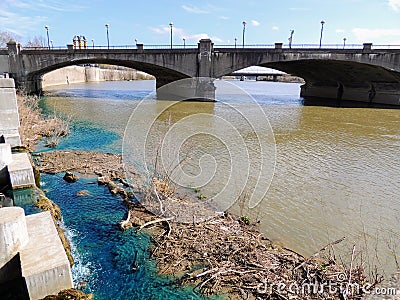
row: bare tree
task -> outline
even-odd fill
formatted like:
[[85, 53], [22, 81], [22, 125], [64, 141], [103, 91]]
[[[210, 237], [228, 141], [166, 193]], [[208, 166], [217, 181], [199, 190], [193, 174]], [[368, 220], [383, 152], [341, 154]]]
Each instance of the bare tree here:
[[47, 45], [46, 39], [42, 36], [34, 36], [32, 40], [30, 40], [26, 43], [26, 47], [45, 47], [46, 43]]
[[18, 35], [8, 31], [0, 31], [0, 48], [5, 47], [6, 47], [7, 43], [12, 39], [16, 40], [20, 38], [19, 37]]

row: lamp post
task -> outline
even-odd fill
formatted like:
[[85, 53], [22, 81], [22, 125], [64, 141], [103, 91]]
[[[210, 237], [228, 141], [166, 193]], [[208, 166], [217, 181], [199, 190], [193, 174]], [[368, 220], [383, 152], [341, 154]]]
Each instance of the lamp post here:
[[243, 26], [243, 33], [242, 42], [242, 46], [244, 49], [245, 41], [245, 35], [246, 21], [244, 21], [242, 22]]
[[235, 49], [237, 46], [237, 37], [234, 38], [235, 44]]
[[187, 39], [183, 38], [183, 46], [185, 49], [186, 45], [186, 40]]
[[92, 43], [92, 48], [94, 49], [95, 46], [94, 43], [95, 40], [93, 39], [91, 39]]
[[289, 47], [291, 50], [293, 37], [294, 31], [294, 30], [291, 30], [290, 33], [290, 37], [288, 38], [289, 42]]
[[322, 42], [323, 30], [325, 22], [323, 19], [320, 23], [321, 23], [321, 28], [320, 41], [319, 48], [323, 47], [322, 46]]
[[53, 40], [50, 40], [51, 49], [53, 49]]
[[170, 29], [170, 47], [172, 50], [173, 46], [173, 24], [174, 26], [173, 22], [171, 22], [169, 23]]
[[345, 38], [343, 38], [343, 50], [345, 48], [346, 42], [347, 39]]
[[50, 45], [49, 34], [49, 26], [47, 25], [45, 25], [45, 27], [47, 34], [47, 39], [48, 49], [50, 49]]
[[109, 50], [109, 27], [110, 25], [109, 24], [105, 24], [106, 29], [107, 33], [107, 44]]

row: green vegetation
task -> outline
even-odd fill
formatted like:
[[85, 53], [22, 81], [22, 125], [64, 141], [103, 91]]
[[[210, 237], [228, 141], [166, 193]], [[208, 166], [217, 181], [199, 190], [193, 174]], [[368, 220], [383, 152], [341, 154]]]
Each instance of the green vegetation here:
[[243, 223], [247, 225], [248, 225], [250, 224], [250, 220], [249, 216], [245, 215], [240, 218]]

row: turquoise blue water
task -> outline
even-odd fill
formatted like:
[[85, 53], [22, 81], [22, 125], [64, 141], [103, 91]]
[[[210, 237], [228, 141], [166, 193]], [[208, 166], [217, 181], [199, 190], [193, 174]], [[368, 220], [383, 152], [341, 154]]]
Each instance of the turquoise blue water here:
[[[83, 282], [87, 283], [83, 291], [94, 294], [96, 299], [205, 299], [191, 287], [185, 287], [175, 286], [173, 277], [161, 276], [157, 275], [155, 261], [150, 259], [148, 250], [151, 244], [150, 236], [144, 232], [137, 233], [134, 228], [123, 232], [118, 229], [117, 223], [126, 216], [126, 210], [119, 196], [111, 195], [106, 187], [97, 185], [96, 178], [80, 178], [76, 183], [68, 184], [62, 178], [63, 174], [50, 175], [42, 174], [41, 179], [42, 187], [46, 192], [47, 196], [60, 206], [67, 235], [71, 242], [75, 263], [72, 269], [74, 283]], [[71, 134], [61, 139], [58, 145], [55, 149], [60, 150], [71, 149], [121, 153], [121, 135], [107, 128], [102, 124], [85, 121], [80, 118], [73, 118], [71, 122]], [[46, 103], [51, 100], [51, 96], [43, 99], [41, 106], [44, 112], [51, 113]], [[99, 91], [100, 95], [96, 95], [96, 90], [91, 90], [89, 97], [104, 97], [104, 91]], [[25, 204], [26, 213], [34, 213], [39, 210]], [[81, 197], [75, 195], [82, 190], [89, 190], [89, 195]], [[136, 258], [139, 268], [135, 273], [131, 269]], [[37, 152], [53, 150], [39, 145]], [[121, 101], [129, 101], [129, 95], [122, 94]], [[75, 93], [77, 98], [86, 96], [85, 94]], [[111, 93], [111, 97], [115, 102], [120, 100], [114, 98]]]
[[[126, 210], [122, 204], [119, 196], [110, 195], [106, 187], [92, 184], [95, 180], [88, 178], [81, 178], [76, 183], [68, 184], [62, 178], [62, 174], [52, 175], [42, 174], [43, 188], [48, 190], [47, 195], [60, 206], [63, 214], [64, 225], [67, 229], [73, 244], [73, 254], [77, 260], [72, 268], [75, 282], [83, 281], [88, 283], [83, 291], [95, 294], [96, 299], [203, 299], [189, 287], [181, 288], [173, 285], [173, 278], [156, 276], [155, 262], [149, 258], [150, 236], [143, 232], [138, 233], [133, 229], [121, 232], [116, 225], [125, 216]], [[131, 268], [137, 251], [137, 257], [138, 271], [132, 273]], [[75, 195], [82, 190], [88, 190], [90, 195], [81, 197]]]

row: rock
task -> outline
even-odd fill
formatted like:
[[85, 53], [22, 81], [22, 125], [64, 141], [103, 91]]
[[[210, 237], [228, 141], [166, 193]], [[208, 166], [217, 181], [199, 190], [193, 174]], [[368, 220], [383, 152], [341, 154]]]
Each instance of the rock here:
[[83, 292], [76, 289], [66, 289], [68, 290], [64, 290], [60, 291], [57, 295], [51, 295], [47, 296], [42, 300], [88, 300], [93, 299], [93, 294], [86, 294]]
[[83, 190], [79, 191], [76, 195], [80, 197], [84, 196], [88, 196], [90, 194], [88, 190]]
[[67, 171], [64, 176], [63, 178], [66, 182], [71, 183], [76, 182], [79, 178], [79, 177], [71, 172]]

